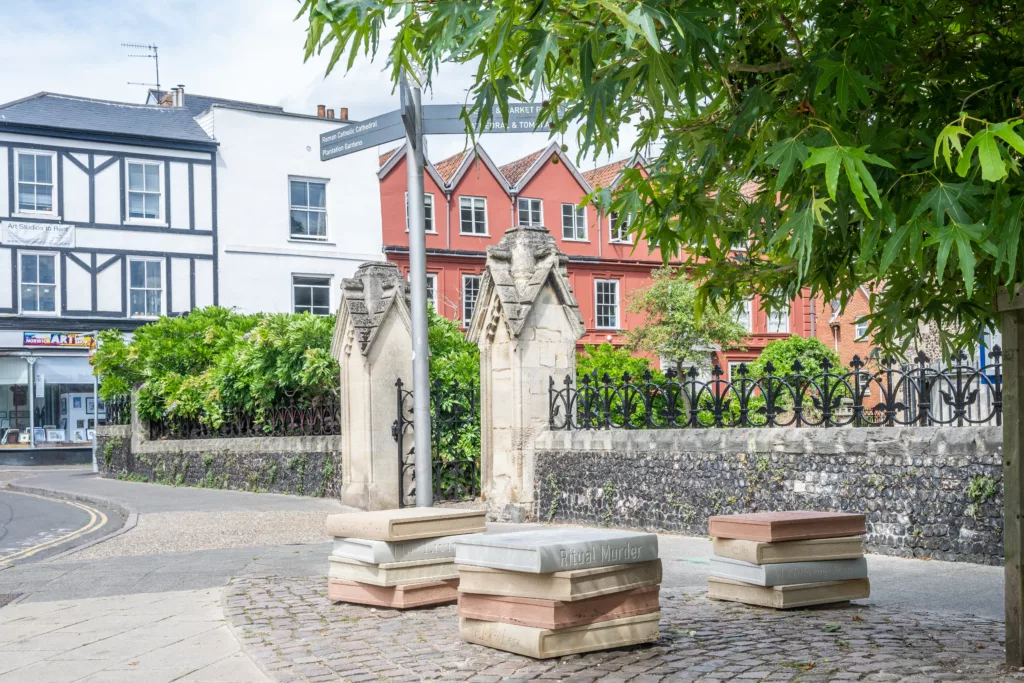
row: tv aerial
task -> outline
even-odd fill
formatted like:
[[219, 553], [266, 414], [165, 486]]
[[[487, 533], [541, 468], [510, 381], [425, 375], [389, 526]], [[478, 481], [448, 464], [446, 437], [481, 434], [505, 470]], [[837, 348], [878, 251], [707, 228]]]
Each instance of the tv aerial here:
[[156, 83], [132, 82], [128, 82], [129, 85], [137, 85], [150, 87], [154, 87], [160, 91], [158, 45], [131, 43], [122, 43], [121, 46], [132, 50], [146, 51], [143, 53], [130, 53], [128, 57], [150, 59], [154, 60]]

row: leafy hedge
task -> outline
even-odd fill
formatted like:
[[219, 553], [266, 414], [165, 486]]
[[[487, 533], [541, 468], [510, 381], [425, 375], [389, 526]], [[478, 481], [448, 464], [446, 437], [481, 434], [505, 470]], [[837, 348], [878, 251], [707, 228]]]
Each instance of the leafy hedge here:
[[[179, 317], [164, 317], [138, 328], [129, 340], [116, 330], [101, 331], [99, 348], [92, 360], [95, 372], [101, 376], [100, 394], [106, 401], [130, 393], [133, 387], [140, 386], [137, 403], [140, 418], [152, 420], [169, 417], [197, 417], [218, 428], [228, 410], [252, 411], [259, 418], [267, 408], [286, 403], [305, 405], [338, 390], [339, 366], [329, 352], [335, 323], [334, 317], [307, 314], [268, 314], [246, 315], [218, 307], [207, 307]], [[445, 386], [479, 384], [479, 355], [476, 346], [467, 342], [456, 324], [432, 312], [429, 318], [429, 341], [431, 349], [431, 378]], [[474, 434], [458, 438], [461, 451], [479, 445], [479, 427]]]
[[199, 417], [215, 427], [221, 425], [226, 410], [243, 410], [261, 416], [266, 409], [285, 402], [305, 405], [337, 389], [339, 368], [329, 351], [335, 318], [300, 314], [269, 314], [245, 315], [219, 307], [207, 307], [179, 317], [164, 317], [138, 328], [129, 340], [116, 330], [101, 331], [99, 347], [91, 362], [101, 379], [100, 394], [106, 400], [129, 393], [134, 386], [139, 386], [137, 405], [140, 417], [151, 420], [167, 417]]

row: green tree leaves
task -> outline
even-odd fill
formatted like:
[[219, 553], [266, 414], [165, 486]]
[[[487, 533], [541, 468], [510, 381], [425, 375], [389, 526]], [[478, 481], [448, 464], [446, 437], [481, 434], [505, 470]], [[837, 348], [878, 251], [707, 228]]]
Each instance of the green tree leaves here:
[[796, 138], [788, 138], [777, 143], [771, 147], [764, 161], [777, 169], [775, 190], [780, 193], [785, 183], [790, 177], [795, 166], [804, 162], [809, 157], [809, 152], [805, 145]]
[[820, 59], [813, 63], [822, 70], [814, 91], [815, 96], [819, 95], [834, 83], [835, 89], [836, 103], [841, 113], [845, 115], [851, 105], [851, 98], [855, 98], [865, 105], [871, 105], [871, 99], [868, 89], [880, 89], [877, 83], [853, 69], [845, 62], [837, 62], [830, 59]]
[[[636, 129], [634, 151], [644, 152], [651, 163], [648, 175], [623, 178], [610, 202], [632, 208], [634, 232], [682, 262], [698, 285], [701, 304], [781, 291], [792, 297], [802, 286], [829, 300], [847, 301], [862, 285], [871, 287], [876, 313], [871, 322], [875, 340], [896, 352], [922, 321], [935, 324], [947, 348], [972, 344], [992, 322], [996, 288], [1022, 282], [1021, 225], [1024, 78], [1024, 14], [993, 4], [935, 0], [860, 0], [778, 0], [755, 2], [708, 0], [598, 0], [594, 2], [483, 0], [304, 0], [302, 15], [308, 23], [307, 55], [321, 50], [346, 57], [375, 53], [387, 25], [396, 37], [389, 47], [391, 77], [406, 63], [421, 66], [430, 78], [448, 61], [473, 66], [469, 106], [504, 105], [538, 91], [550, 102], [552, 136], [572, 136], [587, 159], [614, 151], [626, 125]], [[747, 238], [749, 258], [739, 261], [723, 246]], [[746, 182], [758, 184], [760, 192], [739, 193]]]
[[890, 163], [866, 151], [866, 147], [846, 147], [837, 145], [823, 148], [810, 148], [810, 155], [804, 163], [803, 168], [808, 169], [824, 164], [827, 189], [831, 198], [836, 200], [839, 174], [842, 169], [857, 202], [868, 218], [872, 217], [866, 202], [865, 189], [877, 206], [881, 207], [881, 201], [875, 180], [865, 164], [869, 163], [892, 169], [894, 168]]

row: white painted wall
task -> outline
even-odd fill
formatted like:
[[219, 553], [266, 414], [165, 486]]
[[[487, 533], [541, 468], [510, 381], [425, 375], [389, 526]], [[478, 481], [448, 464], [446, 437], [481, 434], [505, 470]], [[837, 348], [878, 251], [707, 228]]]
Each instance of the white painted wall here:
[[[288, 312], [292, 310], [291, 278], [293, 274], [323, 275], [332, 277], [332, 309], [338, 306], [341, 278], [350, 277], [361, 262], [383, 259], [377, 153], [370, 150], [327, 162], [319, 161], [319, 134], [341, 126], [340, 121], [245, 111], [215, 106], [201, 123], [213, 130], [219, 143], [217, 177], [220, 302], [244, 311]], [[295, 176], [327, 180], [328, 237], [324, 243], [314, 243], [289, 239], [289, 178]]]

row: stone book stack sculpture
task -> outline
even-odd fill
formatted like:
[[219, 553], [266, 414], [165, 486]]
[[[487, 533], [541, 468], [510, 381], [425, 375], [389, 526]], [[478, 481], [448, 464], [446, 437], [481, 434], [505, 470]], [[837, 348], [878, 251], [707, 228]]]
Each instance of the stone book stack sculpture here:
[[460, 632], [465, 641], [540, 659], [652, 642], [658, 638], [661, 569], [656, 536], [652, 534], [595, 529], [546, 529], [533, 531], [468, 536], [457, 539], [454, 546], [460, 581], [459, 598]]
[[866, 531], [864, 516], [859, 514], [795, 511], [709, 517], [709, 532], [714, 537], [708, 593], [711, 598], [782, 609], [795, 608], [867, 598], [870, 593], [866, 561], [863, 556], [863, 535]]
[[327, 530], [335, 539], [330, 561], [328, 596], [330, 600], [402, 609], [449, 603], [457, 600], [458, 574], [454, 562], [455, 552], [454, 541], [463, 535], [485, 531], [485, 511], [449, 510], [430, 508], [409, 508], [405, 509], [331, 515], [327, 520]]

